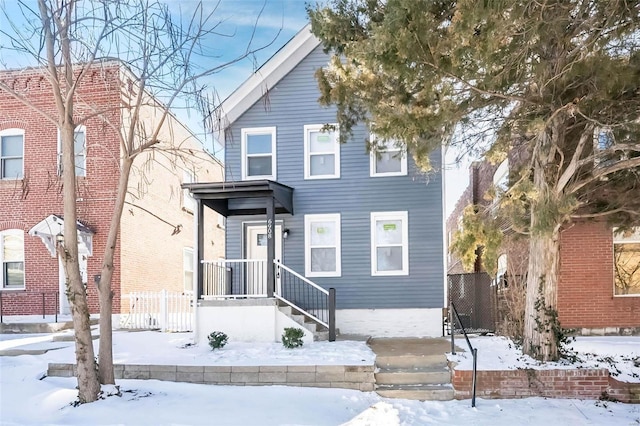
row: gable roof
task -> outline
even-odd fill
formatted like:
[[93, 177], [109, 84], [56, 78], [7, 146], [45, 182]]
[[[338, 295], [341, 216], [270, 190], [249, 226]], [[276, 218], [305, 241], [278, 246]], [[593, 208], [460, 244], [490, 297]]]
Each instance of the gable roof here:
[[266, 92], [270, 90], [311, 52], [321, 43], [311, 32], [311, 25], [308, 24], [300, 31], [246, 80], [230, 95], [221, 103], [216, 112], [218, 140], [224, 147], [224, 131], [261, 98]]

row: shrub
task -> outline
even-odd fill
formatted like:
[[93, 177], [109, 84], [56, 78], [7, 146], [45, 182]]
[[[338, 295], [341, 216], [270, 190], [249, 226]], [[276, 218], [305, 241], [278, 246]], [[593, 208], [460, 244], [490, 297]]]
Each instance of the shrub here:
[[290, 349], [300, 347], [304, 344], [302, 339], [304, 335], [304, 331], [299, 328], [290, 327], [283, 330], [285, 330], [282, 336], [282, 342], [285, 347]]
[[208, 335], [209, 345], [213, 350], [223, 348], [227, 344], [228, 340], [228, 336], [223, 332], [218, 331], [214, 331]]

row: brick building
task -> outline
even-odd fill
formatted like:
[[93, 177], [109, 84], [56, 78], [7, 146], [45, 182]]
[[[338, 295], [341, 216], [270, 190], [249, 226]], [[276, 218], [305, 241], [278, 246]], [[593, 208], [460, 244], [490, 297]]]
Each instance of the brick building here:
[[[55, 237], [61, 231], [63, 204], [61, 186], [59, 137], [54, 118], [49, 120], [0, 89], [0, 259], [2, 266], [0, 295], [2, 315], [22, 315], [67, 313], [68, 305], [64, 291], [64, 275], [55, 250]], [[193, 223], [192, 200], [179, 187], [186, 181], [218, 181], [224, 178], [223, 164], [204, 151], [197, 138], [173, 116], [169, 116], [163, 127], [157, 148], [136, 158], [129, 183], [129, 192], [120, 224], [120, 233], [116, 249], [112, 287], [114, 292], [114, 314], [121, 312], [121, 295], [136, 290], [190, 291], [193, 271]], [[76, 103], [79, 117], [89, 109], [106, 112], [86, 120], [76, 130], [76, 173], [78, 230], [81, 271], [86, 282], [91, 313], [98, 313], [98, 299], [93, 277], [100, 273], [106, 238], [114, 207], [121, 155], [120, 131], [127, 117], [123, 105], [123, 83], [127, 83], [128, 72], [117, 63], [111, 62], [91, 70], [79, 88]], [[0, 79], [53, 117], [56, 112], [50, 87], [39, 68], [0, 72]], [[211, 257], [224, 256], [224, 229], [216, 214], [211, 213], [207, 220], [206, 245]], [[143, 112], [144, 123], [152, 125], [158, 115], [157, 104], [150, 103]], [[178, 147], [193, 154], [186, 157], [163, 153], [161, 147]]]
[[[640, 266], [640, 231], [623, 235], [616, 233], [606, 222], [593, 220], [581, 220], [566, 224], [561, 231], [558, 297], [557, 304], [560, 321], [563, 327], [576, 329], [583, 334], [640, 333], [640, 274], [632, 274], [625, 279], [621, 275], [622, 268], [637, 270], [629, 265]], [[511, 158], [499, 165], [493, 165], [485, 161], [479, 161], [472, 164], [469, 171], [470, 182], [447, 220], [447, 234], [449, 243], [459, 225], [464, 208], [471, 204], [487, 207], [493, 202], [485, 195], [492, 185], [504, 185], [509, 174], [509, 162], [518, 163], [517, 159]], [[526, 274], [528, 255], [528, 241], [524, 237], [507, 243], [498, 259], [497, 276], [508, 272], [522, 276]], [[464, 271], [460, 262], [454, 254], [448, 254], [448, 274], [459, 274], [465, 272], [480, 272], [484, 270], [480, 256], [473, 271]]]

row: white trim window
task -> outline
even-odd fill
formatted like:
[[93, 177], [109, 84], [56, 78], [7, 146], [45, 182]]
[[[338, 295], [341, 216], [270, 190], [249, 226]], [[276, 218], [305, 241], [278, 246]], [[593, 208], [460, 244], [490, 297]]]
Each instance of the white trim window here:
[[[75, 174], [82, 177], [86, 176], [86, 130], [85, 126], [77, 126], [74, 132], [74, 152]], [[62, 163], [62, 145], [59, 130], [58, 133], [58, 174], [61, 175], [63, 170]]]
[[24, 129], [12, 128], [0, 131], [0, 179], [22, 179], [24, 171]]
[[2, 266], [0, 281], [2, 289], [21, 289], [25, 287], [24, 258], [24, 231], [17, 229], [11, 229], [0, 232], [0, 263]]
[[509, 187], [509, 163], [508, 159], [503, 160], [498, 167], [494, 173], [493, 178], [493, 185], [499, 190], [503, 192], [507, 191]]
[[[183, 190], [182, 205], [183, 209], [192, 214], [195, 210], [196, 202], [189, 189], [184, 188]], [[183, 170], [183, 181], [182, 179], [183, 184], [192, 183], [194, 182], [194, 174], [187, 170]]]
[[640, 227], [625, 232], [614, 229], [613, 243], [614, 259], [614, 296], [640, 296]]
[[309, 277], [341, 277], [341, 214], [314, 214], [314, 215], [304, 215], [305, 229], [305, 275]]
[[265, 179], [276, 180], [276, 127], [263, 127], [261, 128], [243, 128], [241, 131], [241, 148], [242, 164], [241, 168], [242, 180], [248, 180]]
[[193, 292], [194, 263], [194, 250], [188, 246], [183, 249], [183, 284], [184, 292]]
[[[340, 151], [339, 134], [338, 130], [322, 130], [325, 125], [317, 124], [316, 125], [304, 125], [304, 156], [305, 160], [304, 167], [305, 179], [325, 179], [340, 178]], [[337, 129], [337, 124], [331, 125]]]
[[371, 212], [371, 254], [372, 276], [409, 275], [408, 232], [408, 212], [404, 211], [397, 212]]
[[[407, 158], [406, 154], [402, 149], [394, 140], [384, 141], [380, 141], [371, 149], [370, 156], [370, 177], [376, 177], [399, 176], [407, 175]], [[375, 139], [375, 135], [371, 135], [371, 139]]]

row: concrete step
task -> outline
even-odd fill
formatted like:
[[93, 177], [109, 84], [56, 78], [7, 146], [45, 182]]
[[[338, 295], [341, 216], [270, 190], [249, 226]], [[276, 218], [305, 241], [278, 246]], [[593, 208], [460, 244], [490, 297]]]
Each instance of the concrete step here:
[[400, 369], [394, 368], [389, 368], [381, 369], [375, 373], [375, 377], [377, 385], [420, 385], [443, 384], [450, 383], [450, 371], [444, 366], [433, 367], [405, 368]]
[[447, 359], [443, 352], [438, 354], [422, 355], [414, 355], [410, 354], [404, 355], [380, 355], [376, 356], [376, 365], [380, 368], [403, 368], [424, 367], [428, 367], [436, 365], [446, 365]]
[[390, 398], [398, 398], [424, 401], [428, 400], [437, 401], [446, 401], [454, 399], [454, 389], [449, 385], [396, 385], [394, 386], [381, 386], [376, 389], [376, 391], [380, 396]]

